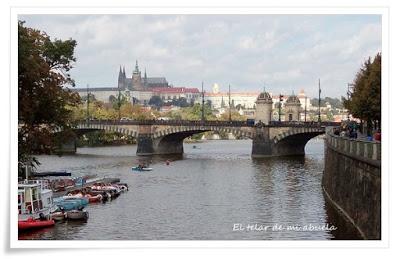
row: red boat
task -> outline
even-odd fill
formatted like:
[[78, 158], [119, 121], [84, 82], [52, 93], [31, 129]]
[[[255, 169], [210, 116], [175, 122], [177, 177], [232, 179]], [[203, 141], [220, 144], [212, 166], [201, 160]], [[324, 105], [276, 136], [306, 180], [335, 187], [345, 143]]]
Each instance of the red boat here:
[[55, 221], [51, 219], [52, 220], [36, 220], [32, 218], [30, 218], [26, 220], [19, 220], [18, 223], [18, 230], [25, 230], [37, 228], [43, 228], [47, 227], [52, 226], [55, 224]]

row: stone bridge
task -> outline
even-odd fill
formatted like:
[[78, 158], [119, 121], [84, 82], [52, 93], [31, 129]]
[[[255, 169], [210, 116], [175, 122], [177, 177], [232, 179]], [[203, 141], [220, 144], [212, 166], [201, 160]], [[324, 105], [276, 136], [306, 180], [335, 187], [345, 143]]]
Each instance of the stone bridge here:
[[250, 125], [243, 121], [161, 121], [157, 120], [139, 121], [92, 120], [88, 121], [82, 121], [77, 124], [74, 130], [79, 134], [83, 134], [89, 131], [102, 130], [110, 132], [116, 132], [136, 138], [138, 143], [137, 151], [137, 155], [169, 154], [179, 154], [183, 153], [183, 140], [195, 134], [210, 131], [230, 133], [238, 137], [248, 138], [253, 140], [252, 149], [252, 156], [257, 157], [293, 155], [303, 155], [305, 146], [308, 141], [318, 135], [325, 133], [325, 126], [337, 125], [333, 123], [310, 123], [288, 122], [273, 122], [269, 125], [260, 124], [256, 125]]

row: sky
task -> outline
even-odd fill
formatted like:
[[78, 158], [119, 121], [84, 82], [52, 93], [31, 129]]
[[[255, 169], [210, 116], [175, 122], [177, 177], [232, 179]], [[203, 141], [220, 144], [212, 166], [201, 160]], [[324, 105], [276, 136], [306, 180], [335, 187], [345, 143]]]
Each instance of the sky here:
[[309, 97], [318, 97], [318, 79], [321, 80], [321, 96], [339, 97], [346, 95], [347, 86], [354, 78], [364, 61], [381, 51], [382, 39], [381, 19], [380, 15], [205, 15], [36, 15], [20, 15], [18, 19], [26, 21], [26, 26], [44, 31], [53, 39], [77, 39], [77, 46], [75, 52], [76, 62], [71, 72], [77, 88], [96, 87], [117, 87], [119, 67], [124, 65], [127, 75], [131, 76], [137, 59], [143, 76], [145, 68], [149, 77], [165, 77], [169, 83], [176, 87], [200, 87], [203, 80], [205, 91], [211, 91], [213, 84], [217, 83], [221, 91], [227, 91], [230, 83], [232, 92], [256, 92], [265, 89], [273, 94], [299, 92], [302, 88]]

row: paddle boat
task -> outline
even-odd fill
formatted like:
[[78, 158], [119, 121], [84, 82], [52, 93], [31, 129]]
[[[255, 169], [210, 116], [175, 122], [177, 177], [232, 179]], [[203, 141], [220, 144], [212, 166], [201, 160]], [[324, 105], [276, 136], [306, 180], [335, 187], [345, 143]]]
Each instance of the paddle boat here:
[[68, 211], [80, 208], [80, 207], [84, 207], [89, 203], [88, 199], [84, 198], [78, 198], [70, 196], [62, 196], [64, 197], [55, 198], [54, 201], [54, 205], [61, 209], [61, 210]]
[[66, 219], [71, 220], [87, 220], [89, 217], [89, 213], [85, 210], [74, 210], [66, 212]]
[[56, 211], [52, 213], [51, 214], [51, 218], [55, 221], [62, 221], [66, 219], [66, 213], [63, 211], [58, 210], [60, 211]]
[[136, 167], [132, 167], [132, 170], [135, 171], [152, 171], [153, 169], [149, 167], [145, 167], [137, 166]]

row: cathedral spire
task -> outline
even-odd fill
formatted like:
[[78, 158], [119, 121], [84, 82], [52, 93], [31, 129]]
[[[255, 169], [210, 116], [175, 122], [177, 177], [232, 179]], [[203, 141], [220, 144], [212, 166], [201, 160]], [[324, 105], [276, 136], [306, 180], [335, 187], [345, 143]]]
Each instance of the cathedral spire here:
[[135, 73], [139, 73], [138, 61], [136, 59], [135, 72]]
[[147, 79], [147, 75], [146, 68], [145, 69], [144, 78]]
[[125, 68], [125, 66], [123, 66], [123, 73], [124, 77], [126, 77]]

